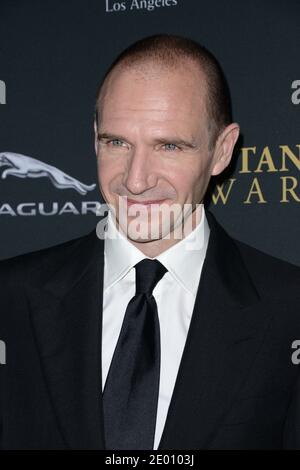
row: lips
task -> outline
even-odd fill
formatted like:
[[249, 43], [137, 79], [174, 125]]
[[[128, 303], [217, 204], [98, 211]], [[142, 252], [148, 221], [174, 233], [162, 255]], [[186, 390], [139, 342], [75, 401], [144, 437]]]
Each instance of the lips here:
[[144, 205], [159, 204], [165, 201], [166, 200], [155, 200], [137, 201], [129, 199], [127, 199], [127, 205], [139, 204]]

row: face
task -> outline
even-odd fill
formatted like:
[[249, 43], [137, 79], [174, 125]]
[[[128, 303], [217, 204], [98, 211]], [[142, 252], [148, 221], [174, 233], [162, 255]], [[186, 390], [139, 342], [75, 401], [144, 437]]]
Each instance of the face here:
[[[149, 256], [155, 256], [179, 240], [172, 237], [175, 228], [183, 225], [187, 220], [193, 221], [201, 206], [194, 210], [202, 201], [211, 175], [220, 173], [229, 162], [235, 141], [228, 146], [222, 138], [213, 151], [209, 151], [209, 138], [205, 99], [206, 90], [205, 79], [201, 71], [195, 68], [189, 70], [185, 67], [172, 71], [152, 67], [148, 70], [143, 69], [115, 70], [109, 80], [99, 111], [99, 125], [97, 129], [95, 124], [95, 142], [100, 190], [106, 202], [115, 210], [116, 222], [131, 242]], [[188, 216], [183, 217], [185, 206]], [[227, 128], [227, 134], [233, 131]]]

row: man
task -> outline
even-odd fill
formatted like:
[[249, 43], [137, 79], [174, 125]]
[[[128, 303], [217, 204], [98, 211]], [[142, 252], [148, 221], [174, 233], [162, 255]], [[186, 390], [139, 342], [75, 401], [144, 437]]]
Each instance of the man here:
[[157, 35], [139, 41], [128, 48], [116, 59], [104, 77], [97, 95], [95, 123], [95, 141], [100, 189], [109, 208], [108, 217], [99, 222], [97, 231], [54, 247], [1, 262], [1, 338], [7, 346], [7, 362], [1, 369], [1, 448], [152, 449], [260, 449], [300, 448], [299, 370], [295, 346], [300, 338], [299, 294], [300, 272], [298, 267], [265, 254], [229, 236], [202, 203], [211, 176], [220, 173], [229, 165], [240, 128], [231, 118], [228, 91], [218, 62], [207, 50], [192, 40], [170, 35]]

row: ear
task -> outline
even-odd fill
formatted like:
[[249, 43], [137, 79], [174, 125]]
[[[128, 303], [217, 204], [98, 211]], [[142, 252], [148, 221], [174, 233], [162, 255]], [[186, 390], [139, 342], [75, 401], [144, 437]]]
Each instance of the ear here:
[[94, 118], [94, 145], [96, 156], [98, 153], [98, 128], [96, 119], [96, 115]]
[[236, 123], [232, 123], [226, 127], [219, 136], [216, 143], [215, 147], [214, 156], [213, 161], [214, 159], [213, 169], [211, 175], [217, 175], [221, 173], [229, 164], [231, 160], [234, 148], [239, 135], [240, 129], [239, 125]]

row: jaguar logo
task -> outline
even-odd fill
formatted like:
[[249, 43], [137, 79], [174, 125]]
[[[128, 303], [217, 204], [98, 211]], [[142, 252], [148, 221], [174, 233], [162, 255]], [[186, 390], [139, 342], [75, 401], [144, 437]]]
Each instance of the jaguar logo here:
[[8, 167], [1, 173], [1, 178], [4, 179], [8, 176], [15, 176], [21, 178], [31, 178], [48, 177], [55, 187], [61, 189], [72, 188], [82, 195], [86, 195], [90, 191], [95, 190], [96, 184], [87, 185], [67, 174], [55, 167], [33, 158], [25, 155], [9, 152], [2, 152], [0, 155], [0, 167]]

